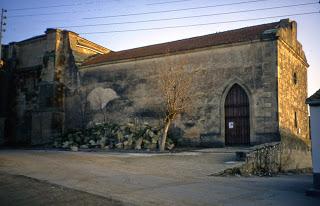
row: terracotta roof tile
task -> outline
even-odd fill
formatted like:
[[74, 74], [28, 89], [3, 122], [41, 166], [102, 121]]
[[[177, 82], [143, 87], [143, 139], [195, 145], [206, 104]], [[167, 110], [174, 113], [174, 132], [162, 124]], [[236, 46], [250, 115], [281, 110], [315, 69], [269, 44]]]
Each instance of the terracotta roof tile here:
[[159, 55], [169, 53], [174, 53], [176, 52], [213, 46], [225, 44], [249, 41], [260, 39], [263, 32], [267, 30], [274, 29], [278, 28], [280, 21], [271, 23], [253, 26], [212, 34], [196, 37], [181, 40], [158, 44], [142, 47], [126, 50], [115, 52], [111, 52], [107, 54], [99, 55], [92, 58], [83, 63], [83, 66], [87, 66], [115, 61], [128, 59], [132, 59], [149, 56]]

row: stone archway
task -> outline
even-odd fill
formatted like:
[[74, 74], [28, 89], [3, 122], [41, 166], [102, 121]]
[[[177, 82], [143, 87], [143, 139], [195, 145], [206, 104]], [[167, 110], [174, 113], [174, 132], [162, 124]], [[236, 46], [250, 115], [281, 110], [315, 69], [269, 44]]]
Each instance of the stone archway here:
[[224, 108], [225, 130], [225, 145], [250, 145], [250, 108], [248, 95], [245, 91], [240, 85], [236, 83], [231, 87], [226, 96], [224, 104]]

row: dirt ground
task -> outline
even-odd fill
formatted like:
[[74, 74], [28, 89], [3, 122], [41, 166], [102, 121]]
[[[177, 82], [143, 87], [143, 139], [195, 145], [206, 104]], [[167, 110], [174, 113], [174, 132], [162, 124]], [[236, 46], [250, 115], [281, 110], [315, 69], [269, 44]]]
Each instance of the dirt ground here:
[[[143, 205], [248, 205], [292, 205], [320, 206], [320, 200], [305, 196], [305, 191], [312, 186], [312, 175], [290, 175], [275, 177], [215, 177], [210, 175], [239, 163], [235, 162], [234, 151], [226, 149], [220, 150], [202, 150], [172, 154], [115, 153], [111, 152], [98, 153], [82, 152], [75, 152], [20, 150], [0, 150], [0, 172], [7, 174], [21, 175], [43, 181], [75, 190], [84, 192], [108, 199], [118, 200], [124, 204]], [[94, 199], [98, 202], [87, 203], [89, 205], [98, 205], [100, 200]], [[13, 201], [21, 195], [8, 196]]]
[[57, 185], [27, 177], [18, 175], [12, 175], [4, 173], [0, 173], [0, 199], [1, 205], [6, 206], [18, 206], [22, 205], [27, 206], [50, 205], [63, 206], [67, 205], [74, 206], [98, 205], [111, 206], [119, 206], [123, 205], [118, 201], [95, 195], [80, 191], [74, 190]]

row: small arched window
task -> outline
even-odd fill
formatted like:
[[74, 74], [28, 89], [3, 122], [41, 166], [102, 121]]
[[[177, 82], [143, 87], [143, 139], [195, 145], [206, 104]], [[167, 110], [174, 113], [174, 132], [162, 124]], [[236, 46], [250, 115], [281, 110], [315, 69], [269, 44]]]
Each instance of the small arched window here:
[[296, 72], [294, 72], [293, 75], [293, 83], [296, 85], [298, 81]]

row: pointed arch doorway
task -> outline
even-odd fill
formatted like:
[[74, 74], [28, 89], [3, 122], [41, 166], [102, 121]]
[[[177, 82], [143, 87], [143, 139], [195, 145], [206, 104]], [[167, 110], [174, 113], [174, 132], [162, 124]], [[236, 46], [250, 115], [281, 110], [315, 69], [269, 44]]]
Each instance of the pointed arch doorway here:
[[250, 145], [250, 115], [249, 100], [248, 96], [243, 88], [238, 84], [234, 84], [229, 91], [226, 97], [224, 106], [225, 112], [225, 144], [230, 146], [235, 145]]

